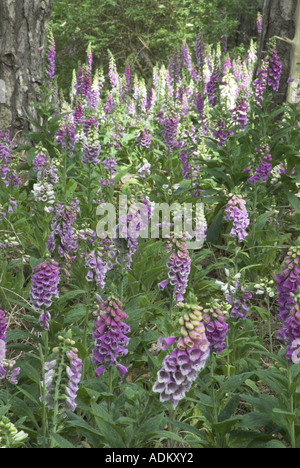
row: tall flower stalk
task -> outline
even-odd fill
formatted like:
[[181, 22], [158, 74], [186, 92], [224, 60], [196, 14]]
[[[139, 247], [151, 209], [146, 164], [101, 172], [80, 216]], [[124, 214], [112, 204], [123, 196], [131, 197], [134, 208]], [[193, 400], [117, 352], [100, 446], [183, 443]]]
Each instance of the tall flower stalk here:
[[15, 361], [12, 359], [7, 359], [6, 355], [7, 351], [6, 335], [7, 329], [7, 320], [5, 312], [2, 310], [0, 310], [0, 386], [5, 382], [9, 382], [12, 384], [18, 384], [18, 376], [20, 372], [20, 368], [15, 366]]
[[156, 380], [153, 386], [152, 390], [159, 394], [161, 402], [169, 401], [175, 409], [180, 401], [185, 397], [186, 393], [191, 387], [197, 377], [200, 370], [205, 367], [208, 357], [213, 349], [219, 355], [225, 347], [228, 327], [225, 319], [229, 308], [225, 305], [216, 303], [205, 308], [201, 306], [180, 302], [178, 305], [182, 314], [178, 321], [180, 327], [180, 335], [160, 338], [157, 343], [159, 348], [164, 351], [171, 346], [175, 345], [173, 350], [163, 359], [162, 368], [158, 371]]
[[[78, 350], [75, 346], [75, 341], [71, 339], [69, 331], [65, 337], [61, 336], [58, 337], [59, 345], [53, 349], [54, 358], [50, 361], [45, 361], [43, 370], [44, 380], [41, 382], [42, 390], [41, 402], [48, 408], [53, 410], [51, 433], [57, 433], [58, 426], [67, 415], [66, 411], [74, 412], [77, 406], [76, 401], [77, 392], [79, 388], [79, 384], [81, 379], [82, 361], [78, 356]], [[56, 441], [50, 436], [50, 446], [53, 447]]]
[[279, 317], [282, 325], [281, 329], [278, 333], [277, 336], [286, 347], [286, 357], [290, 362], [294, 362], [300, 355], [295, 356], [294, 347], [294, 343], [300, 339], [300, 256], [300, 248], [297, 246], [290, 248], [284, 260], [282, 270], [280, 274], [276, 276], [277, 296]]

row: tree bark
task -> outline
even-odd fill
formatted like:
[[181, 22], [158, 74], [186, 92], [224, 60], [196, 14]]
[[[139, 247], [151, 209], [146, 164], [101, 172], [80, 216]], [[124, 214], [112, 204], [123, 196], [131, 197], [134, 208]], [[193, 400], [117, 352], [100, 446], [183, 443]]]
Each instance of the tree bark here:
[[26, 143], [26, 138], [22, 131], [31, 127], [26, 119], [38, 120], [33, 104], [39, 99], [43, 77], [43, 49], [45, 45], [47, 34], [47, 28], [51, 13], [51, 0], [0, 0], [0, 128], [8, 127], [15, 146]]
[[296, 34], [297, 21], [296, 18], [297, 5], [299, 0], [265, 0], [263, 12], [262, 32], [260, 40], [258, 62], [260, 62], [263, 56], [263, 51], [267, 51], [268, 42], [272, 37], [277, 36], [277, 51], [282, 64], [282, 72], [280, 85], [278, 93], [274, 97], [274, 104], [280, 104], [287, 100], [288, 90], [288, 80], [291, 76], [292, 57], [291, 54], [291, 44]]

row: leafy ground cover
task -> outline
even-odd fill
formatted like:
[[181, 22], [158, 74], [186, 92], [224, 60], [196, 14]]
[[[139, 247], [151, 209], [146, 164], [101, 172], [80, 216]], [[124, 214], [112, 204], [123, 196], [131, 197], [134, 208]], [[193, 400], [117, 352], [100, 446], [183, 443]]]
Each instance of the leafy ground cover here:
[[150, 84], [128, 67], [120, 74], [111, 53], [108, 74], [93, 66], [93, 55], [89, 46], [86, 63], [74, 71], [69, 95], [63, 95], [55, 84], [55, 42], [51, 33], [45, 67], [44, 97], [36, 106], [41, 119], [27, 135], [32, 145], [14, 151], [6, 128], [0, 132], [0, 231], [1, 235], [0, 314], [0, 446], [37, 448], [56, 447], [129, 448], [162, 447], [226, 448], [297, 448], [300, 443], [299, 409], [300, 335], [299, 288], [299, 230], [300, 212], [299, 189], [299, 111], [295, 105], [274, 106], [271, 101], [278, 88], [282, 68], [272, 42], [259, 70], [255, 73], [257, 50], [253, 42], [245, 57], [233, 57], [220, 47], [205, 46], [199, 36], [192, 51], [185, 43], [167, 66], [155, 66]]

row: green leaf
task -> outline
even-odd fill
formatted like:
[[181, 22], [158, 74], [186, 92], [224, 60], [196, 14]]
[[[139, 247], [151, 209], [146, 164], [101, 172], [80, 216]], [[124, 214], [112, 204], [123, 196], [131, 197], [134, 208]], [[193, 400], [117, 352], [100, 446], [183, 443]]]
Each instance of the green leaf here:
[[77, 289], [76, 290], [70, 291], [66, 293], [57, 300], [57, 304], [61, 307], [62, 307], [64, 303], [69, 301], [80, 295], [86, 294], [86, 292], [85, 290]]
[[64, 315], [64, 324], [74, 324], [78, 322], [84, 318], [86, 314], [86, 306], [81, 304], [79, 304], [75, 306], [65, 314]]
[[56, 433], [52, 433], [51, 436], [56, 442], [59, 448], [70, 449], [72, 449], [77, 448], [72, 444], [66, 439], [60, 435]]
[[240, 402], [240, 396], [238, 395], [234, 395], [228, 402], [225, 407], [221, 412], [219, 416], [219, 422], [223, 422], [224, 421], [229, 420], [230, 416], [232, 416], [238, 406]]
[[293, 193], [289, 192], [287, 193], [287, 197], [290, 203], [296, 212], [296, 213], [300, 213], [300, 202], [299, 198], [294, 195]]
[[214, 430], [222, 435], [224, 435], [230, 432], [233, 427], [240, 421], [241, 417], [242, 416], [238, 416], [225, 420], [224, 421], [212, 424], [212, 427]]
[[40, 384], [41, 378], [41, 377], [37, 370], [30, 364], [26, 361], [22, 361], [21, 370], [26, 374], [29, 379], [36, 383]]

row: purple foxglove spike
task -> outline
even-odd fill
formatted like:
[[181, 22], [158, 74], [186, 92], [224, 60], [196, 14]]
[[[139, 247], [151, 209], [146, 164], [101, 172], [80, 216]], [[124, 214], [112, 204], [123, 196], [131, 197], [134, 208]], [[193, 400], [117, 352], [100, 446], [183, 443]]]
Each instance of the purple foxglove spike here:
[[[130, 332], [130, 327], [120, 319], [125, 319], [129, 316], [121, 310], [122, 305], [121, 302], [114, 298], [108, 298], [108, 300], [104, 301], [99, 304], [99, 315], [95, 321], [93, 335], [95, 346], [93, 353], [92, 360], [93, 364], [101, 363], [103, 365], [120, 366], [118, 370], [122, 374], [126, 368], [120, 364], [116, 365], [117, 358], [127, 356], [128, 350], [125, 346], [129, 343], [129, 338], [125, 335]], [[96, 315], [96, 310], [93, 314]]]

